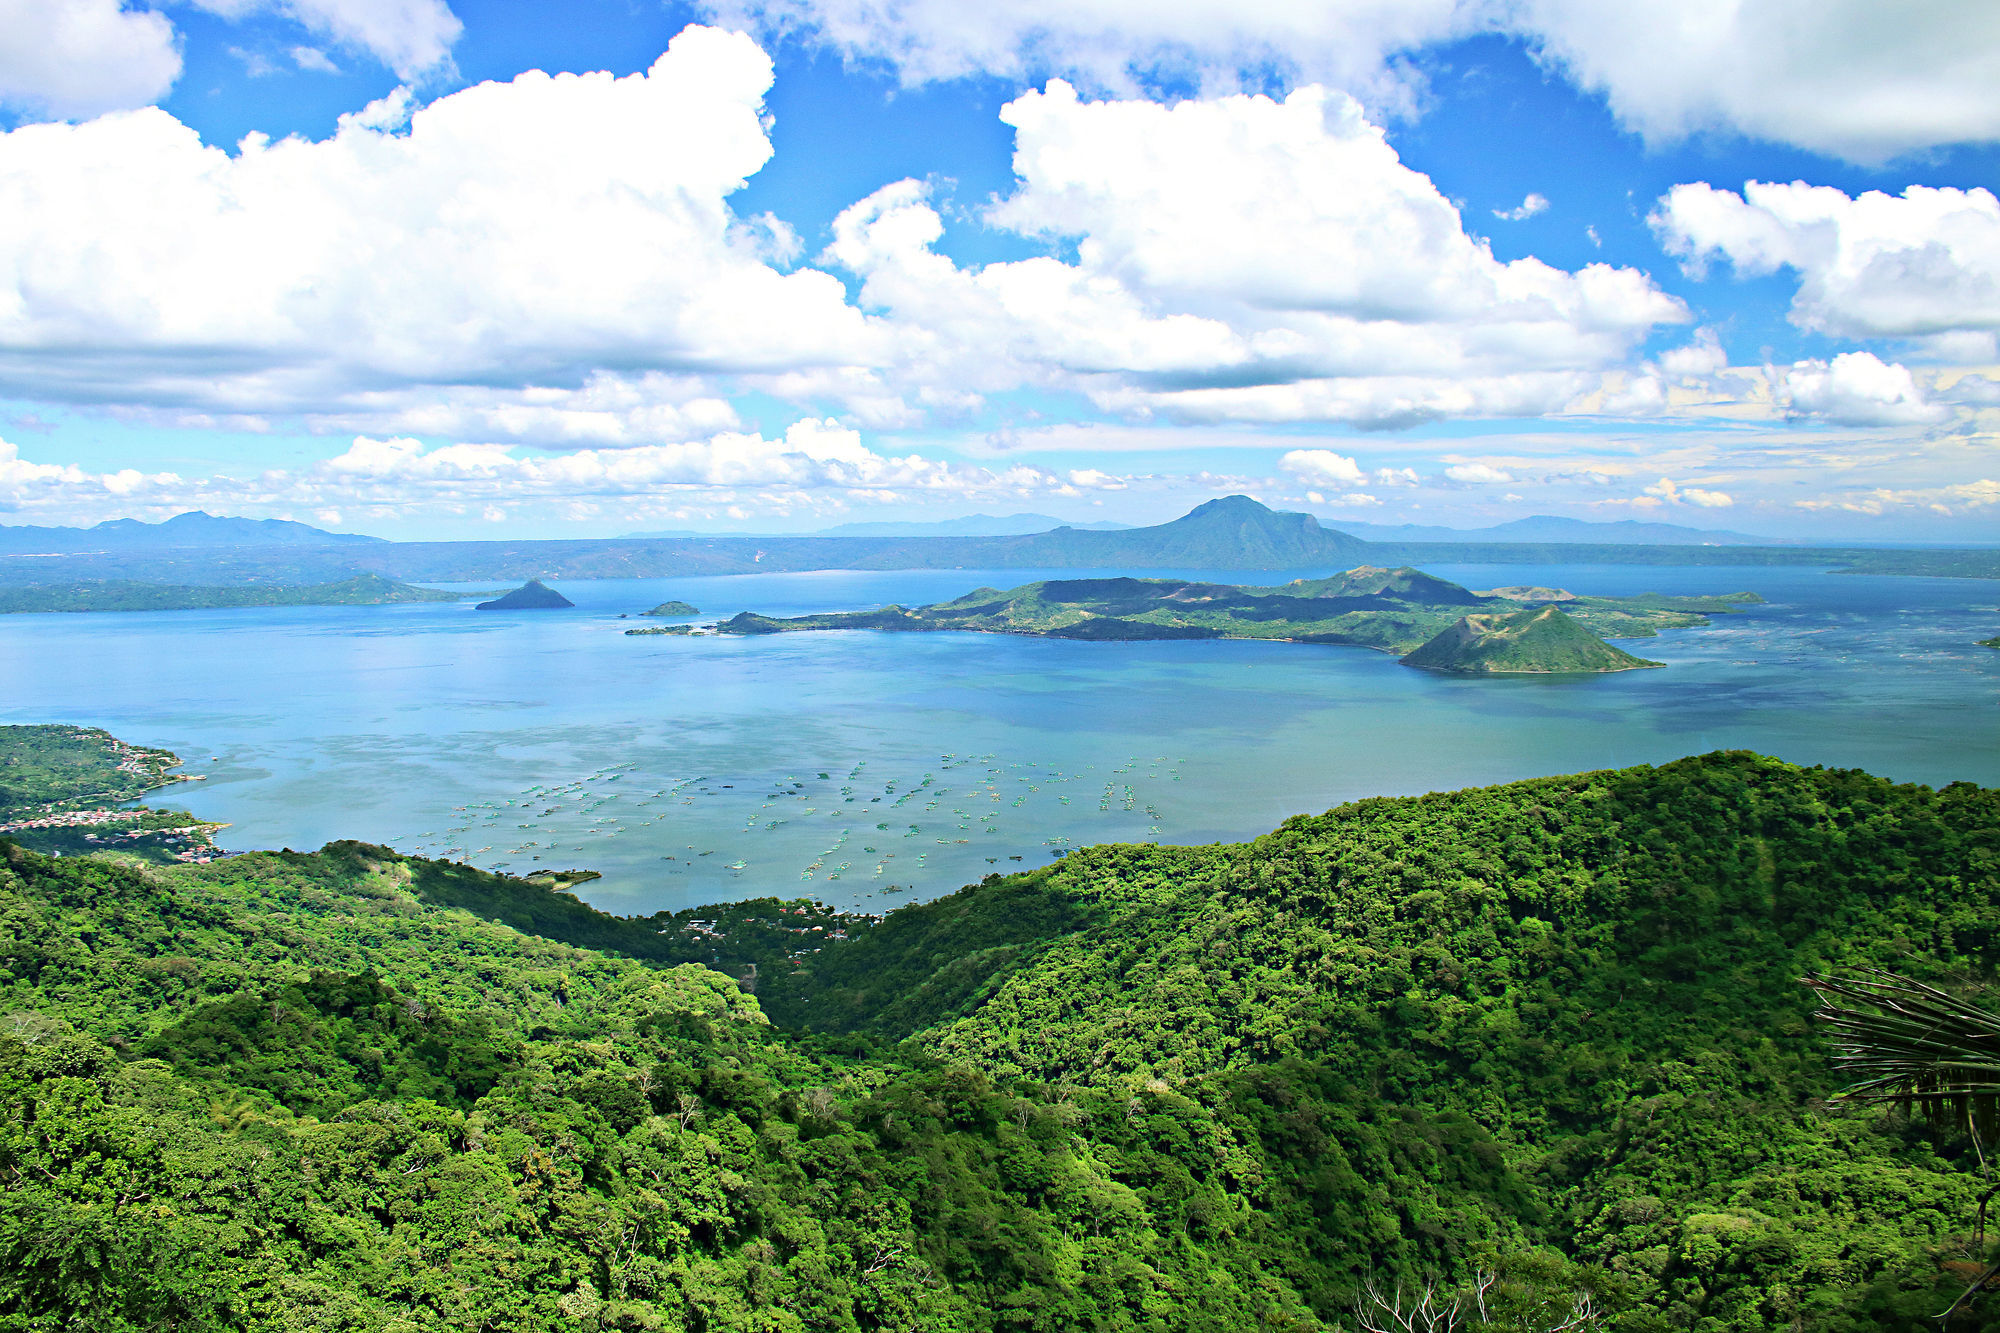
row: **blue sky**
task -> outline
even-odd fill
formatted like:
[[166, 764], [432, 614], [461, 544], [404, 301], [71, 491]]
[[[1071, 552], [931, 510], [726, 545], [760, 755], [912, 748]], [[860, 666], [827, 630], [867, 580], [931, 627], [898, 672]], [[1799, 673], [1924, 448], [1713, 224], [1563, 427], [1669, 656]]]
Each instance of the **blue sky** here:
[[803, 531], [846, 521], [1021, 512], [1152, 522], [1229, 491], [1340, 522], [1484, 524], [1542, 512], [1830, 539], [2000, 540], [2000, 171], [2000, 21], [1987, 5], [1932, 4], [1883, 27], [1877, 7], [1843, 0], [1690, 0], [1671, 29], [1567, 0], [1148, 5], [750, 0], [722, 7], [593, 0], [552, 7], [487, 0], [0, 0], [0, 247], [0, 523], [78, 523], [206, 508], [407, 537], [598, 534], [644, 529]]

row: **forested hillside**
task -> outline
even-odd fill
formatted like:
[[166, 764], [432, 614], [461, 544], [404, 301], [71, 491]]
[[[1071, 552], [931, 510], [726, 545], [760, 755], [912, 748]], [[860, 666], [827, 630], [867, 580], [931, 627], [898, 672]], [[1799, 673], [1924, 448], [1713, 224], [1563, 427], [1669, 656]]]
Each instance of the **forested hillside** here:
[[[348, 844], [318, 855], [253, 854], [202, 867], [152, 868], [7, 852], [0, 892], [0, 1329], [1352, 1329], [1361, 1293], [1489, 1277], [1489, 1326], [1704, 1330], [1932, 1328], [1984, 1255], [1972, 1232], [1984, 1178], [1965, 1138], [1836, 1100], [1802, 973], [1883, 964], [1962, 991], [1986, 986], [2000, 957], [2000, 793], [1961, 785], [1940, 791], [1720, 754], [1665, 766], [1346, 806], [1235, 847], [1098, 847], [901, 912], [816, 951], [752, 910], [713, 949], [759, 960], [756, 997], [705, 966], [664, 966], [686, 943], [522, 884]], [[2000, 1327], [2000, 1301], [1984, 1297], [1953, 1327]]]

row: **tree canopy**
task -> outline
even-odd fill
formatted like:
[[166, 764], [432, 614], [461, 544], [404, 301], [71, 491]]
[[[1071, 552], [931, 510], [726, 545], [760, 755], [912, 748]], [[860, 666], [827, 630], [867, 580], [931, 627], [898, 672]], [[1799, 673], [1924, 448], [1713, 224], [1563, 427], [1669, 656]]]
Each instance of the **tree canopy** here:
[[[1925, 1329], [1989, 1258], [1971, 1233], [1981, 1182], [1965, 1135], [1885, 1105], [1842, 1103], [1800, 975], [1889, 966], [1956, 996], [1991, 980], [2000, 952], [2000, 793], [1961, 784], [1940, 791], [1727, 753], [1667, 765], [1348, 805], [1237, 846], [1093, 848], [847, 929], [849, 938], [811, 948], [757, 908], [714, 946], [758, 966], [755, 996], [719, 970], [646, 952], [644, 921], [603, 917], [548, 890], [348, 843], [314, 855], [255, 853], [204, 866], [146, 867], [4, 849], [0, 897], [0, 1328], [1232, 1330], [1348, 1328], [1363, 1293], [1488, 1283], [1490, 1327], [1530, 1328], [1557, 1305], [1628, 1330]], [[1953, 1327], [1986, 1326], [1974, 1301]]]

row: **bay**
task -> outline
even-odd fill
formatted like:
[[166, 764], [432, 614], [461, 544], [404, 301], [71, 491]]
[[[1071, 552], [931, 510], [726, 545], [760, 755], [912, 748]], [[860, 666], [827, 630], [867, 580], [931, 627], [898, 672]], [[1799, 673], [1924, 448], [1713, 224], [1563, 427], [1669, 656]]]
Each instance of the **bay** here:
[[[1770, 600], [1710, 626], [1624, 644], [1668, 669], [1600, 676], [1461, 678], [1422, 673], [1369, 650], [1252, 642], [1087, 643], [991, 635], [846, 632], [759, 637], [625, 637], [638, 612], [675, 597], [703, 607], [705, 620], [748, 609], [780, 615], [943, 600], [973, 589], [1093, 571], [854, 571], [559, 583], [575, 611], [497, 614], [449, 604], [0, 617], [0, 721], [84, 723], [179, 752], [204, 780], [173, 789], [162, 801], [229, 824], [224, 846], [313, 848], [340, 837], [511, 870], [591, 868], [604, 875], [578, 892], [609, 911], [646, 912], [770, 894], [880, 912], [1100, 841], [1198, 842], [1256, 836], [1288, 817], [1364, 796], [1413, 794], [1737, 748], [1924, 783], [2000, 781], [2000, 654], [1975, 643], [2000, 631], [2000, 588], [1983, 581], [1846, 576], [1792, 568], [1438, 565], [1430, 571], [1473, 587], [1535, 583], [1592, 593], [1757, 591]], [[1234, 583], [1242, 573], [1175, 571]]]

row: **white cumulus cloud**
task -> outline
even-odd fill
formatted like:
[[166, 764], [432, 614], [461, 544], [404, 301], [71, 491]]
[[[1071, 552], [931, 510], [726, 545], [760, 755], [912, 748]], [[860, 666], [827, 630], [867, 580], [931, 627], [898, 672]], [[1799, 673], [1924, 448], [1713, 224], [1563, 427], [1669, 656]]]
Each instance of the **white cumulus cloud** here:
[[1739, 194], [1700, 183], [1677, 185], [1661, 202], [1652, 219], [1666, 246], [1697, 271], [1712, 258], [1724, 258], [1741, 274], [1754, 277], [1788, 267], [1800, 276], [1790, 319], [1801, 327], [1843, 338], [1956, 339], [1955, 349], [1970, 359], [1994, 359], [1995, 334], [2000, 332], [2000, 202], [1990, 190], [1911, 186], [1898, 197], [1871, 190], [1854, 198], [1831, 187], [1751, 182]]
[[1020, 463], [995, 469], [869, 448], [859, 433], [831, 419], [805, 418], [773, 437], [738, 430], [669, 444], [546, 453], [493, 443], [428, 444], [410, 437], [357, 436], [336, 456], [295, 469], [191, 478], [129, 469], [107, 473], [22, 458], [16, 445], [0, 439], [0, 512], [82, 522], [137, 510], [168, 514], [188, 509], [338, 511], [348, 514], [468, 514], [493, 505], [600, 506], [614, 512], [638, 512], [662, 504], [747, 502], [762, 513], [793, 505], [836, 510], [850, 503], [1004, 501], [1123, 489], [1129, 478], [1090, 468], [1061, 473]]
[[1326, 449], [1294, 449], [1281, 456], [1278, 464], [1281, 469], [1309, 484], [1336, 486], [1358, 486], [1366, 483], [1367, 475], [1355, 460]]
[[[446, 63], [463, 25], [443, 0], [191, 0], [197, 7], [236, 21], [258, 13], [277, 13], [346, 48], [366, 52], [404, 78], [414, 78]], [[302, 58], [300, 67], [321, 68]], [[323, 53], [312, 53], [325, 61]]]
[[1734, 506], [1734, 497], [1724, 492], [1693, 487], [1682, 487], [1667, 477], [1661, 477], [1657, 482], [1645, 488], [1645, 494], [1671, 504], [1686, 504], [1704, 508], [1725, 508]]
[[890, 63], [910, 84], [982, 73], [1017, 79], [1032, 79], [1044, 72], [1067, 73], [1095, 89], [1130, 91], [1138, 76], [1164, 74], [1232, 85], [1239, 69], [1278, 69], [1309, 79], [1393, 97], [1402, 78], [1387, 69], [1390, 55], [1470, 28], [1481, 6], [1461, 0], [1263, 0], [1255, 5], [1189, 0], [1165, 5], [1144, 0], [1076, 0], [1057, 6], [1042, 0], [989, 0], [973, 5], [954, 0], [711, 0], [710, 10], [730, 21], [782, 28], [811, 27], [824, 40], [853, 55]]
[[1741, 134], [1867, 162], [1950, 143], [2000, 139], [2000, 9], [1986, 0], [1934, 0], [1897, 6], [1874, 0], [1683, 0], [1671, 5], [1606, 4], [1601, 0], [1217, 0], [1076, 0], [1057, 6], [1033, 0], [709, 0], [712, 12], [778, 29], [808, 28], [845, 54], [891, 63], [909, 83], [983, 73], [1018, 79], [1069, 73], [1094, 89], [1129, 90], [1142, 77], [1163, 74], [1222, 89], [1274, 72], [1296, 83], [1322, 82], [1362, 94], [1376, 105], [1410, 104], [1411, 56], [1434, 44], [1485, 31], [1514, 35], [1584, 88], [1602, 92], [1619, 120], [1657, 142], [1707, 131]]
[[601, 371], [631, 377], [795, 371], [864, 357], [875, 336], [830, 274], [774, 270], [725, 202], [770, 156], [761, 100], [773, 77], [768, 57], [747, 37], [694, 27], [680, 34], [647, 74], [528, 75], [466, 89], [409, 114], [406, 92], [375, 106], [324, 141], [248, 139], [236, 155], [203, 145], [195, 132], [156, 108], [116, 114], [78, 125], [31, 125], [0, 136], [0, 394], [218, 413], [336, 412], [417, 387], [515, 391], [576, 388]]
[[0, 105], [34, 115], [69, 118], [146, 105], [167, 94], [183, 69], [176, 33], [166, 17], [149, 9], [128, 9], [118, 0], [0, 0]]
[[1943, 144], [2000, 139], [2000, 9], [1984, 0], [1931, 0], [1915, 5], [1885, 5], [1873, 0], [1682, 0], [1672, 5], [1622, 5], [1593, 0], [1524, 0], [1500, 7], [1501, 21], [1537, 37], [1546, 56], [1564, 66], [1583, 87], [1603, 91], [1619, 119], [1656, 141], [1704, 131], [1734, 132], [1869, 163]]
[[1511, 483], [1515, 478], [1506, 471], [1481, 463], [1467, 463], [1449, 466], [1444, 471], [1444, 475], [1448, 480], [1464, 485], [1486, 485]]
[[904, 334], [905, 375], [927, 373], [960, 386], [989, 387], [1024, 382], [1079, 388], [1108, 410], [1206, 420], [1339, 420], [1386, 427], [1443, 416], [1554, 410], [1659, 324], [1684, 320], [1686, 310], [1637, 271], [1596, 264], [1568, 273], [1533, 259], [1499, 262], [1424, 174], [1408, 169], [1354, 100], [1313, 86], [1282, 100], [1238, 94], [1166, 106], [1146, 100], [1086, 101], [1059, 79], [1006, 105], [1001, 116], [1016, 128], [1017, 190], [990, 210], [988, 222], [1037, 238], [1074, 244], [1075, 263], [1046, 257], [963, 269], [934, 248], [944, 224], [920, 182], [891, 184], [840, 215], [826, 258], [863, 278], [861, 300]]
[[1810, 360], [1798, 362], [1783, 373], [1782, 384], [1794, 412], [1843, 425], [1905, 426], [1938, 423], [1951, 415], [1948, 408], [1929, 401], [1907, 366], [1884, 362], [1869, 352], [1850, 352], [1835, 356], [1831, 361]]
[[1811, 510], [1839, 510], [1871, 516], [1880, 515], [1898, 510], [1923, 509], [1944, 517], [1952, 517], [2000, 504], [2000, 480], [1983, 478], [1974, 481], [1933, 487], [1881, 487], [1795, 502], [1797, 508]]
[[1538, 193], [1529, 193], [1520, 205], [1508, 210], [1493, 210], [1493, 215], [1497, 218], [1508, 221], [1522, 221], [1540, 214], [1549, 208], [1549, 202], [1546, 197]]

